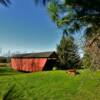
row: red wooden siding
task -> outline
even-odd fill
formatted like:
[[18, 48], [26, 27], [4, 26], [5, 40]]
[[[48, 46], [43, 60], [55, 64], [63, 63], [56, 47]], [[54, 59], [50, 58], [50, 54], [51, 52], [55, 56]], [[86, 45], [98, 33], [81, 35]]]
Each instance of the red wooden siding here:
[[24, 59], [20, 58], [12, 58], [11, 61], [11, 67], [16, 70], [27, 71], [32, 72], [44, 70], [43, 69], [47, 61], [47, 58], [22, 58]]

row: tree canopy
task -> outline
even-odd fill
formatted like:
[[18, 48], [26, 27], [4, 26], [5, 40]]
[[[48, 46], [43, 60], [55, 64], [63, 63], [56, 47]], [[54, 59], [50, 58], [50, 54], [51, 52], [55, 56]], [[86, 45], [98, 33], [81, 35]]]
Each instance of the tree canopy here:
[[87, 25], [89, 28], [93, 26], [94, 28], [94, 25], [96, 29], [99, 25], [100, 26], [100, 0], [94, 0], [96, 1], [88, 0], [49, 0], [48, 6], [48, 10], [53, 21], [56, 22], [57, 26], [61, 28], [63, 28], [64, 32], [70, 33], [80, 28], [80, 26]]

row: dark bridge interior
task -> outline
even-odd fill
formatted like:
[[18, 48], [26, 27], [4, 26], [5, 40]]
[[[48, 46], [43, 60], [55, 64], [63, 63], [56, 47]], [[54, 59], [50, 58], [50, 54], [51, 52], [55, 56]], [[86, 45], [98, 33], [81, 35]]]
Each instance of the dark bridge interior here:
[[43, 71], [45, 71], [52, 70], [56, 63], [56, 60], [52, 59], [48, 60], [47, 61], [44, 68], [43, 67]]

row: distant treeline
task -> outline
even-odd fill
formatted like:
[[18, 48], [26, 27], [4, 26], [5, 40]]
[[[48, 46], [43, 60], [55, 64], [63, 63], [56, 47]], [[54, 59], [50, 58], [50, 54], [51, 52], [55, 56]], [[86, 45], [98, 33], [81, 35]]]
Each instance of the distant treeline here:
[[10, 61], [10, 57], [2, 57], [4, 56], [0, 57], [0, 63], [9, 63]]

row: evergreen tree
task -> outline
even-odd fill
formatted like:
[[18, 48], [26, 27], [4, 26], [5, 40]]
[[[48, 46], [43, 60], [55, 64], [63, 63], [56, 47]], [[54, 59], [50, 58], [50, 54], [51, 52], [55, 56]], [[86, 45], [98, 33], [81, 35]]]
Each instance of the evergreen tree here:
[[62, 68], [62, 69], [77, 68], [81, 65], [79, 65], [80, 63], [80, 58], [78, 54], [77, 47], [74, 43], [74, 40], [72, 36], [63, 35], [59, 45], [57, 45], [57, 51], [60, 62], [60, 64]]

